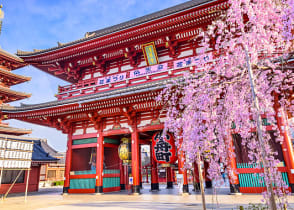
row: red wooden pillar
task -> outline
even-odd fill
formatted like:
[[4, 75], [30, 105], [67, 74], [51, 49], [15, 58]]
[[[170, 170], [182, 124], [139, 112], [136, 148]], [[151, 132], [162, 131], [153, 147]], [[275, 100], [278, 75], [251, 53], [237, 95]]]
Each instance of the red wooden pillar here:
[[102, 134], [102, 131], [99, 131], [97, 135], [97, 139], [96, 162], [96, 183], [95, 192], [98, 193], [103, 193], [103, 171], [104, 153], [104, 138]]
[[200, 189], [200, 183], [199, 176], [198, 165], [195, 161], [194, 163], [193, 178], [193, 184], [194, 188], [193, 191], [199, 191]]
[[124, 176], [125, 184], [125, 188], [126, 190], [130, 190], [129, 179], [129, 165], [123, 165], [124, 171]]
[[178, 163], [179, 173], [182, 174], [183, 174], [183, 193], [189, 193], [188, 178], [187, 174], [187, 170], [185, 168], [184, 170], [185, 156], [183, 151], [181, 151], [179, 152]]
[[121, 190], [125, 190], [126, 189], [125, 186], [125, 180], [126, 182], [125, 177], [125, 168], [123, 164], [123, 162], [124, 161], [120, 160], [120, 184]]
[[150, 154], [151, 170], [151, 191], [157, 191], [159, 190], [158, 175], [157, 166], [157, 162], [154, 160], [153, 155], [153, 149], [155, 148], [152, 148], [152, 143], [150, 146]]
[[167, 167], [166, 169], [167, 175], [167, 189], [172, 189], [173, 187], [173, 169], [171, 167]]
[[133, 193], [140, 193], [140, 175], [139, 168], [140, 163], [139, 156], [139, 135], [137, 131], [137, 125], [135, 124], [132, 129], [133, 129], [132, 134], [131, 132], [132, 148], [132, 167], [133, 185]]
[[276, 113], [277, 126], [278, 126], [280, 133], [283, 139], [282, 146], [283, 155], [285, 162], [285, 163], [287, 170], [289, 182], [289, 185], [293, 194], [294, 191], [294, 156], [293, 147], [290, 135], [288, 132], [288, 124], [286, 120], [287, 119], [285, 115], [284, 110], [280, 107], [279, 106], [278, 101], [278, 97], [279, 96], [275, 95], [275, 104], [274, 106]]
[[142, 164], [141, 149], [141, 145], [139, 145], [139, 169], [140, 183], [140, 187], [142, 190]]
[[65, 173], [64, 182], [63, 193], [68, 193], [68, 192], [70, 185], [70, 173], [72, 161], [72, 128], [71, 128], [69, 133], [68, 134], [67, 149], [66, 156]]
[[238, 176], [236, 172], [237, 172], [237, 165], [235, 156], [233, 156], [234, 152], [234, 144], [232, 135], [229, 131], [229, 149], [231, 154], [230, 155], [229, 160], [230, 164], [230, 168], [228, 172], [229, 179], [230, 183], [230, 192], [233, 193], [240, 193], [240, 185]]
[[209, 163], [205, 161], [204, 160], [204, 164], [205, 178], [205, 182], [206, 188], [212, 188], [212, 182], [210, 178], [208, 176], [208, 171], [207, 171], [209, 167]]

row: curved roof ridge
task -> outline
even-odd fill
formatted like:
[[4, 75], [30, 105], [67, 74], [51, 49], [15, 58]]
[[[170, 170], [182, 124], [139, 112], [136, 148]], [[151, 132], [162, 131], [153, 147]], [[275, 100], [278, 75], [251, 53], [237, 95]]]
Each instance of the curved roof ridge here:
[[142, 24], [161, 18], [181, 12], [191, 8], [200, 6], [206, 3], [214, 2], [220, 0], [190, 0], [190, 1], [180, 4], [149, 14], [130, 20], [115, 25], [90, 32], [86, 32], [84, 37], [67, 43], [63, 43], [57, 42], [58, 44], [57, 46], [42, 50], [26, 51], [18, 50], [17, 53], [18, 56], [23, 56], [23, 57], [36, 55], [44, 53], [51, 51], [60, 49], [86, 41], [88, 41], [107, 35], [136, 26]]

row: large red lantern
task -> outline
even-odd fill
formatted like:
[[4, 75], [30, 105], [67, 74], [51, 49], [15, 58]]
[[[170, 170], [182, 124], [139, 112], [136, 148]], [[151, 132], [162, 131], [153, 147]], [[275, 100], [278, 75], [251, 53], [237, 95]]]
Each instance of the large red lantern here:
[[175, 143], [173, 135], [169, 133], [166, 133], [166, 135], [162, 135], [162, 131], [161, 131], [154, 133], [152, 140], [152, 146], [153, 150], [152, 151], [153, 157], [155, 161], [161, 164], [169, 164], [173, 163], [177, 160]]

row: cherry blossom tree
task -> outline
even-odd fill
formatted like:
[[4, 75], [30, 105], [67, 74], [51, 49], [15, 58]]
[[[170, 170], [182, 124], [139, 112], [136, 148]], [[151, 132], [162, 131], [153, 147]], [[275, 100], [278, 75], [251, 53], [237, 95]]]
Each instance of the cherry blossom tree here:
[[[279, 162], [276, 158], [276, 153], [270, 146], [271, 136], [261, 124], [261, 114], [265, 115], [269, 123], [273, 124], [273, 130], [277, 130], [274, 106], [276, 94], [280, 97], [278, 103], [288, 111], [293, 113], [293, 103], [289, 100], [293, 92], [294, 80], [294, 70], [283, 65], [293, 50], [293, 40], [294, 0], [229, 0], [230, 8], [211, 24], [201, 36], [195, 37], [201, 47], [201, 53], [213, 52], [214, 60], [208, 63], [200, 63], [195, 72], [187, 73], [183, 77], [168, 85], [159, 98], [164, 104], [167, 111], [166, 129], [173, 132], [178, 136], [182, 143], [179, 148], [185, 152], [187, 162], [194, 162], [197, 158], [197, 153], [209, 159], [210, 167], [208, 171], [211, 178], [220, 180], [221, 168], [220, 163], [225, 164], [229, 171], [229, 176], [233, 177], [237, 174], [230, 166], [230, 158], [235, 156], [231, 142], [232, 132], [238, 133], [242, 138], [242, 145], [248, 149], [248, 157], [251, 163], [259, 163], [257, 167], [264, 168], [263, 176], [268, 190], [264, 194], [270, 209], [282, 208], [286, 201], [287, 188], [277, 168]], [[277, 141], [283, 141], [278, 132], [274, 132]], [[204, 68], [202, 72], [196, 71]], [[232, 123], [235, 129], [232, 131]], [[255, 128], [257, 132], [252, 132]]]

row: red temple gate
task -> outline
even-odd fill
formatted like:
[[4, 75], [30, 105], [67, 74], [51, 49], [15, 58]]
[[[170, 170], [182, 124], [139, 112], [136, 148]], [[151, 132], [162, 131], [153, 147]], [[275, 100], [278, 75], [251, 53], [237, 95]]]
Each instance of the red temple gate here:
[[[85, 37], [79, 40], [48, 49], [32, 52], [19, 51], [18, 55], [26, 62], [41, 70], [72, 83], [73, 84], [58, 88], [57, 101], [39, 104], [3, 108], [3, 113], [11, 119], [17, 119], [29, 122], [52, 127], [68, 134], [65, 176], [64, 193], [88, 193], [93, 192], [100, 193], [123, 189], [128, 185], [127, 178], [131, 174], [133, 178], [133, 193], [139, 193], [141, 184], [140, 162], [140, 145], [150, 145], [153, 134], [157, 131], [163, 130], [166, 115], [161, 103], [154, 100], [166, 84], [182, 76], [186, 71], [195, 72], [204, 71], [196, 68], [199, 62], [212, 62], [214, 58], [212, 41], [212, 51], [203, 55], [199, 54], [200, 47], [195, 37], [204, 31], [208, 25], [227, 9], [229, 5], [225, 0], [210, 1], [206, 0], [188, 2], [139, 18], [104, 29], [86, 33]], [[280, 168], [286, 172], [290, 189], [294, 187], [293, 164], [293, 149], [287, 138], [286, 143], [281, 147], [290, 151], [282, 154], [286, 165]], [[131, 139], [131, 171], [123, 165], [118, 156], [118, 147], [124, 137]], [[242, 192], [247, 192], [251, 186], [243, 186], [241, 175], [256, 173], [252, 168], [241, 166], [233, 158], [231, 163], [239, 172], [239, 178], [235, 181], [230, 184]], [[184, 179], [184, 192], [189, 192], [187, 170], [183, 168], [185, 156], [184, 152], [179, 152], [178, 168]], [[157, 163], [151, 157], [151, 190], [158, 190], [158, 182]], [[172, 187], [172, 168], [167, 168], [167, 177], [168, 187]], [[263, 189], [259, 186], [253, 186], [254, 189]], [[207, 180], [207, 185], [211, 185], [211, 180]]]

